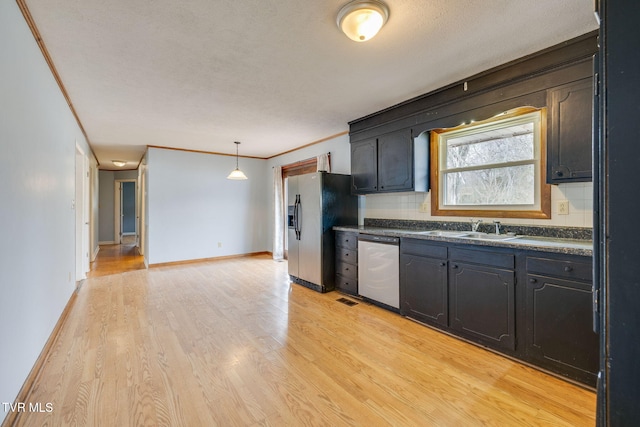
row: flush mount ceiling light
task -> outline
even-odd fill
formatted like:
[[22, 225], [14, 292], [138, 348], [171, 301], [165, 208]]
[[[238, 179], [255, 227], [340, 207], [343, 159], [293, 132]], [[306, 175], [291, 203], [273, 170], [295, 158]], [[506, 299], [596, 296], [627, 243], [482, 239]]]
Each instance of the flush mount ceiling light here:
[[373, 38], [387, 21], [389, 16], [389, 10], [386, 4], [377, 0], [353, 0], [342, 7], [337, 16], [337, 26], [351, 39], [358, 42], [363, 42]]
[[240, 142], [235, 141], [236, 147], [236, 167], [227, 177], [227, 179], [234, 180], [244, 180], [248, 179], [246, 175], [239, 169], [238, 164], [238, 147], [240, 143]]
[[123, 167], [125, 166], [127, 162], [122, 160], [112, 160], [113, 165], [115, 165], [117, 167]]

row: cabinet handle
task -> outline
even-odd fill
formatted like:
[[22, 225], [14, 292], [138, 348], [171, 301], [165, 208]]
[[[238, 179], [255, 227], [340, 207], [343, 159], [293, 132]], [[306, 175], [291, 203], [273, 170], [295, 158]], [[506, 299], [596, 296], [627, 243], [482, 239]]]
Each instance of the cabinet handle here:
[[530, 278], [529, 281], [531, 283], [537, 283], [537, 279], [533, 278]]
[[574, 269], [570, 266], [565, 266], [564, 269], [565, 272], [570, 272]]
[[453, 269], [457, 269], [458, 267], [459, 266], [454, 264], [452, 267]]
[[345, 271], [349, 271], [349, 268], [345, 268]]
[[440, 265], [442, 266], [446, 266], [446, 262], [441, 262]]
[[561, 171], [557, 171], [555, 172], [556, 176], [561, 177], [563, 176], [563, 172]]

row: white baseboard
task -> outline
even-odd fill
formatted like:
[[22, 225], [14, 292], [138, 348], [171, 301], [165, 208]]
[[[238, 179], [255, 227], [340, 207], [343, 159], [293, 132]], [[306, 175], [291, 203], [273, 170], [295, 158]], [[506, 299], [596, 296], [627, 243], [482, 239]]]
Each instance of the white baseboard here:
[[112, 240], [113, 241], [99, 241], [98, 244], [101, 245], [111, 245], [116, 244], [116, 242]]
[[91, 258], [91, 262], [94, 262], [97, 257], [98, 253], [100, 249], [99, 243], [97, 247], [94, 250]]

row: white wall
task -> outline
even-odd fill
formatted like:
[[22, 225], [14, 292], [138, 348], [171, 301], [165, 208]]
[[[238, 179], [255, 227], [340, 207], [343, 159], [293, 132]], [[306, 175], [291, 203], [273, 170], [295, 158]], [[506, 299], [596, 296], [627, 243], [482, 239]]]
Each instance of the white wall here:
[[269, 251], [266, 219], [269, 208], [267, 197], [268, 187], [266, 161], [259, 159], [240, 158], [239, 167], [250, 179], [243, 181], [226, 180], [226, 176], [235, 168], [235, 157], [164, 149], [150, 148], [146, 155], [148, 214], [148, 249], [145, 255], [151, 264]]
[[279, 156], [273, 157], [267, 160], [267, 164], [269, 172], [273, 166], [291, 164], [299, 161], [308, 159], [326, 153], [331, 153], [331, 173], [350, 174], [350, 153], [349, 136], [345, 134], [334, 138], [293, 151]]
[[338, 137], [279, 156], [267, 160], [240, 158], [240, 167], [250, 178], [246, 181], [230, 181], [225, 178], [235, 166], [235, 157], [153, 148], [149, 148], [143, 160], [144, 171], [147, 181], [146, 205], [143, 214], [147, 222], [147, 241], [144, 249], [146, 265], [168, 262], [268, 251], [272, 251], [273, 215], [273, 166], [293, 163], [330, 152], [332, 172], [350, 174], [350, 150], [348, 134]]
[[0, 247], [0, 368], [0, 402], [13, 402], [45, 344], [75, 288], [75, 214], [72, 208], [75, 195], [75, 151], [76, 139], [87, 154], [90, 150], [35, 41], [15, 1], [1, 1], [0, 7], [0, 131], [2, 166], [0, 170], [0, 221], [3, 243]]
[[[543, 226], [566, 226], [591, 228], [593, 224], [593, 188], [592, 183], [568, 183], [551, 186], [552, 218], [547, 220], [539, 219], [521, 219], [495, 218], [505, 224], [523, 224]], [[364, 217], [373, 218], [442, 221], [468, 221], [467, 217], [459, 217], [431, 216], [431, 193], [418, 193], [402, 193], [375, 195], [366, 195]], [[557, 215], [559, 200], [569, 200], [569, 215]], [[491, 218], [484, 218], [485, 222], [492, 222]], [[426, 209], [420, 209], [424, 203]]]
[[105, 171], [99, 170], [99, 235], [98, 239], [100, 244], [107, 244], [114, 243], [114, 173], [111, 171]]

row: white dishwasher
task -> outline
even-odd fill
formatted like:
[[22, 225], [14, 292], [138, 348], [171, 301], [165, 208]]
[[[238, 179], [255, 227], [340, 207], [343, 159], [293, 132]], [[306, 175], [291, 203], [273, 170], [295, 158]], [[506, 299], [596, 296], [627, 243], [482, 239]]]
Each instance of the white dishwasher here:
[[394, 237], [367, 235], [359, 234], [358, 239], [358, 293], [365, 298], [399, 309], [399, 239]]

